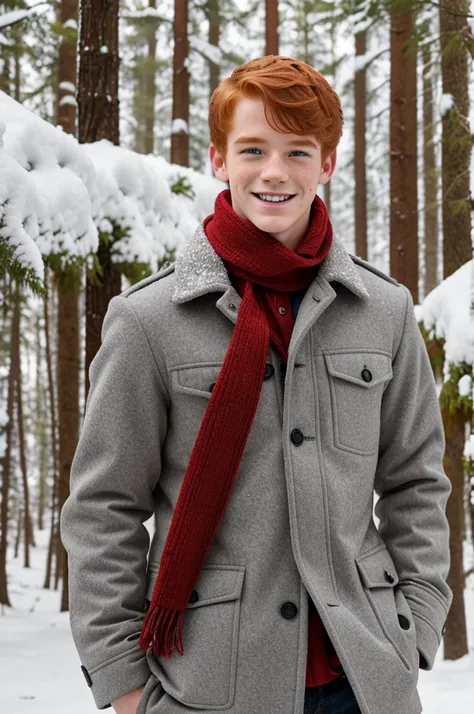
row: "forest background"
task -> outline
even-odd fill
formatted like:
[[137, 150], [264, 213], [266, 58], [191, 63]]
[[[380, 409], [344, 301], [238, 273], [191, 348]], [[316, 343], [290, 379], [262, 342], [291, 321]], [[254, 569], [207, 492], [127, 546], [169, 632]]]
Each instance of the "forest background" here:
[[38, 2], [8, 0], [0, 3], [0, 472], [1, 479], [0, 602], [4, 618], [13, 611], [9, 585], [19, 562], [25, 571], [31, 568], [31, 551], [46, 543], [41, 590], [57, 591], [57, 608], [68, 611], [67, 557], [58, 534], [59, 512], [68, 495], [70, 466], [77, 443], [88, 387], [88, 368], [100, 344], [101, 324], [111, 297], [172, 259], [205, 215], [212, 212], [214, 198], [223, 186], [213, 178], [208, 156], [207, 114], [210, 96], [217, 85], [236, 66], [263, 54], [281, 54], [303, 59], [325, 75], [341, 96], [345, 122], [335, 175], [322, 193], [334, 226], [346, 247], [409, 287], [437, 381], [447, 445], [444, 466], [454, 488], [449, 503], [451, 565], [449, 583], [455, 595], [443, 639], [443, 658], [456, 661], [469, 655], [465, 592], [474, 587], [474, 449], [472, 366], [474, 362], [472, 248], [472, 110], [473, 9], [469, 0], [278, 0], [179, 0], [147, 1], [65, 0]]

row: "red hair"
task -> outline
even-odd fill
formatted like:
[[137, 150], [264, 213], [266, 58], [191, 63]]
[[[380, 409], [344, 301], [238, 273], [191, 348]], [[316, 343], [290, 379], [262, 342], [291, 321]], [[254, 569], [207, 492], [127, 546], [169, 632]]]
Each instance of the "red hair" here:
[[263, 100], [266, 120], [273, 129], [280, 132], [301, 135], [312, 134], [321, 145], [323, 161], [337, 146], [342, 134], [343, 117], [340, 99], [328, 82], [321, 74], [305, 62], [282, 56], [270, 55], [254, 59], [236, 68], [229, 77], [222, 81], [213, 93], [211, 98], [208, 118], [211, 141], [221, 156], [225, 157], [227, 146], [227, 135], [232, 128], [234, 110], [238, 101], [244, 97]]

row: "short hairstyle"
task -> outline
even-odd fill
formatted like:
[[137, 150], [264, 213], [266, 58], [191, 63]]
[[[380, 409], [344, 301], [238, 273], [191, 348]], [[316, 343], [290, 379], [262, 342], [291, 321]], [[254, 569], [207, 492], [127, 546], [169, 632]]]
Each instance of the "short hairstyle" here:
[[236, 68], [229, 77], [223, 80], [214, 91], [210, 100], [209, 121], [210, 138], [219, 153], [225, 158], [227, 147], [227, 134], [231, 131], [234, 111], [237, 102], [243, 97], [263, 99], [265, 116], [270, 126], [277, 131], [301, 135], [312, 134], [321, 145], [323, 160], [336, 148], [342, 135], [343, 115], [339, 97], [324, 77], [311, 66], [302, 61], [283, 56], [270, 55], [254, 59]]

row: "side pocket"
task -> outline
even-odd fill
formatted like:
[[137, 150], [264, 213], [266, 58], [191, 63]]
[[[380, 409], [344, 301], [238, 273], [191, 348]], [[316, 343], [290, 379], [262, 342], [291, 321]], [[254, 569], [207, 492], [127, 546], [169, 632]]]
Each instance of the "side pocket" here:
[[[244, 579], [245, 566], [215, 565], [203, 566], [184, 617], [182, 633], [184, 655], [175, 654], [169, 659], [148, 657], [150, 669], [160, 681], [166, 693], [184, 705], [200, 709], [213, 710], [227, 709], [234, 705], [240, 623], [241, 596]], [[151, 598], [156, 574], [149, 582], [147, 597]]]
[[365, 593], [384, 636], [393, 647], [407, 670], [411, 671], [414, 660], [415, 634], [412, 615], [398, 586], [399, 578], [392, 557], [384, 544], [375, 549], [359, 556], [355, 560]]

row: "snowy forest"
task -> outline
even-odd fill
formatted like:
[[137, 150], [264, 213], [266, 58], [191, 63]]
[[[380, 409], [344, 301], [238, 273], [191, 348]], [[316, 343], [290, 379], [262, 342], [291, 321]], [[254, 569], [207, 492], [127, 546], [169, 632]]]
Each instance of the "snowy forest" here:
[[[82, 676], [68, 627], [68, 563], [59, 534], [59, 517], [69, 492], [69, 478], [87, 398], [89, 367], [100, 346], [102, 324], [110, 299], [173, 260], [214, 205], [223, 184], [214, 177], [209, 160], [208, 107], [213, 90], [237, 66], [262, 55], [284, 55], [303, 60], [321, 72], [340, 95], [345, 119], [336, 172], [320, 191], [336, 233], [348, 250], [409, 287], [438, 388], [446, 442], [444, 466], [453, 488], [448, 503], [451, 565], [448, 581], [454, 595], [434, 673], [420, 671], [420, 688], [425, 714], [468, 714], [474, 695], [474, 291], [472, 228], [472, 192], [474, 3], [464, 0], [139, 0], [0, 0], [0, 661], [2, 710], [10, 714], [96, 711]], [[29, 673], [24, 677], [26, 650]]]

